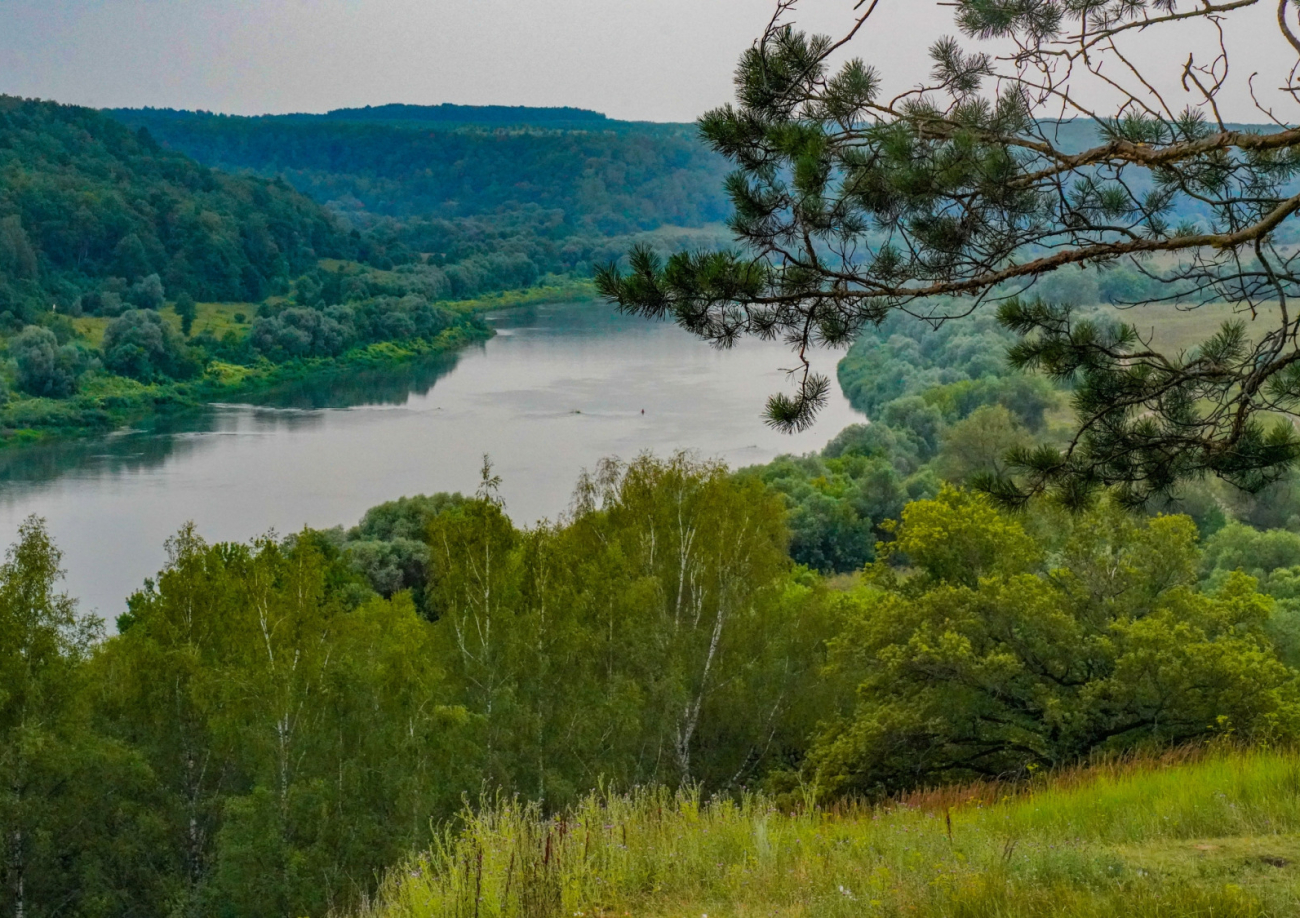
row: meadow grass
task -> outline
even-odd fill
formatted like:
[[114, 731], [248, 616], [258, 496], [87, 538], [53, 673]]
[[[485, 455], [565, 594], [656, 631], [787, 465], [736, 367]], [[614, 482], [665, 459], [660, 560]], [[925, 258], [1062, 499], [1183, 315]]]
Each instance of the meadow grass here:
[[704, 802], [694, 793], [657, 790], [593, 795], [564, 815], [545, 819], [534, 805], [505, 800], [465, 815], [461, 827], [389, 876], [368, 911], [374, 918], [442, 918], [646, 916], [948, 916], [952, 918], [983, 916], [1276, 916], [1300, 914], [1300, 755], [1290, 752], [1218, 752], [1103, 765], [1014, 788], [992, 785], [919, 794], [884, 807], [850, 806], [787, 812], [760, 796]]
[[[254, 303], [236, 302], [219, 303], [197, 303], [195, 318], [191, 333], [196, 335], [210, 329], [219, 339], [231, 330], [240, 338], [247, 334], [257, 313], [258, 305]], [[73, 319], [73, 325], [89, 345], [96, 348], [100, 346], [105, 331], [112, 318], [99, 316], [84, 316]], [[175, 313], [174, 304], [169, 304], [158, 313], [179, 333], [181, 328], [181, 318]]]

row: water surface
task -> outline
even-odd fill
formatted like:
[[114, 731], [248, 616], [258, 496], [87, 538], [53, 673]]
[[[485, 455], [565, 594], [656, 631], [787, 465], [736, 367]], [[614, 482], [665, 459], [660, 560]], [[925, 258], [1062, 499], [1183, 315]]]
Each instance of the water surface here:
[[[511, 515], [520, 525], [558, 516], [567, 509], [577, 475], [604, 457], [690, 449], [738, 467], [819, 448], [846, 425], [860, 420], [836, 388], [816, 428], [793, 437], [769, 430], [760, 418], [766, 396], [788, 385], [782, 369], [795, 361], [782, 344], [749, 341], [722, 353], [671, 325], [622, 316], [602, 304], [574, 304], [500, 313], [490, 318], [499, 334], [480, 347], [395, 370], [361, 372], [278, 391], [262, 405], [222, 406], [169, 426], [0, 454], [0, 537], [10, 544], [22, 519], [34, 513], [46, 518], [65, 556], [68, 589], [86, 608], [112, 619], [124, 608], [124, 599], [164, 564], [164, 541], [189, 519], [208, 540], [245, 540], [265, 532], [354, 524], [370, 506], [408, 494], [475, 490], [483, 454], [492, 456]], [[835, 355], [825, 354], [819, 369], [833, 375]]]

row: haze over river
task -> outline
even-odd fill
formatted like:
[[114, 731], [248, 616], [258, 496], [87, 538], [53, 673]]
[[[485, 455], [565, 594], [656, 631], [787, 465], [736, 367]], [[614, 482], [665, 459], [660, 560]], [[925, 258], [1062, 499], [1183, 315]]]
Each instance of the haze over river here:
[[[672, 325], [622, 316], [597, 302], [498, 313], [489, 319], [500, 333], [484, 345], [421, 365], [352, 375], [276, 393], [268, 406], [222, 406], [168, 427], [0, 453], [0, 538], [12, 544], [20, 521], [33, 513], [44, 517], [64, 554], [68, 591], [110, 621], [125, 608], [125, 598], [165, 564], [164, 541], [190, 519], [208, 541], [246, 540], [270, 530], [286, 535], [302, 527], [352, 526], [370, 506], [408, 494], [475, 490], [483, 455], [489, 453], [503, 482], [501, 491], [513, 520], [522, 526], [566, 511], [579, 473], [607, 456], [630, 458], [647, 449], [663, 456], [684, 447], [739, 467], [820, 448], [843, 427], [862, 420], [848, 405], [837, 385], [817, 426], [794, 437], [769, 430], [760, 417], [767, 395], [789, 387], [782, 370], [795, 360], [782, 344], [749, 341], [722, 353]], [[833, 377], [836, 354], [821, 354], [818, 369]]]

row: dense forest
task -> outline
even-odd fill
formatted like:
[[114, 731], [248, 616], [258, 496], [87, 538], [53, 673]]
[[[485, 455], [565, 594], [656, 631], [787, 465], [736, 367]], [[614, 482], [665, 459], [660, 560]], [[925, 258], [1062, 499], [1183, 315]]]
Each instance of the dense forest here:
[[279, 181], [225, 175], [160, 147], [146, 131], [133, 131], [89, 109], [0, 97], [0, 316], [10, 324], [35, 321], [54, 303], [66, 312], [85, 294], [114, 293], [130, 299], [134, 286], [154, 275], [174, 296], [183, 292], [199, 300], [257, 300], [315, 265], [318, 258], [344, 255], [345, 238], [327, 212]]
[[[447, 122], [423, 117], [424, 108], [400, 117], [382, 117], [393, 106], [315, 116], [244, 117], [157, 110], [115, 110], [109, 114], [134, 129], [144, 127], [163, 144], [216, 168], [281, 177], [314, 199], [383, 216], [463, 218], [536, 207], [556, 215], [575, 229], [593, 228], [607, 234], [653, 229], [663, 225], [696, 226], [724, 220], [728, 205], [720, 186], [726, 164], [699, 141], [693, 125], [634, 125], [593, 118], [578, 129], [548, 118], [533, 118], [510, 124], [501, 121]], [[465, 118], [484, 118], [480, 109], [469, 109]]]
[[[699, 228], [723, 223], [730, 210], [722, 187], [726, 163], [700, 143], [693, 126], [625, 123], [574, 110], [400, 106], [383, 106], [325, 114], [250, 118], [164, 110], [115, 110], [111, 114], [133, 129], [145, 128], [162, 143], [208, 165], [233, 172], [280, 178], [328, 207], [369, 239], [377, 258], [404, 264], [416, 253], [432, 254], [435, 265], [472, 269], [490, 258], [512, 255], [527, 260], [534, 277], [550, 274], [590, 277], [592, 267], [617, 258], [645, 234], [668, 227]], [[704, 241], [711, 246], [725, 242], [725, 231], [716, 231]]]

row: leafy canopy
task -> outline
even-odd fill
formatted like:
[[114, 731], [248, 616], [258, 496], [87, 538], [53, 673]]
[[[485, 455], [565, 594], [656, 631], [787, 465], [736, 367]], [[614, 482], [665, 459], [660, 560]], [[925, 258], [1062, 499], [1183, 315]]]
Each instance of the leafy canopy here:
[[[1247, 575], [1234, 571], [1211, 593], [1196, 589], [1200, 557], [1195, 526], [1185, 517], [1137, 518], [1114, 508], [1037, 521], [1046, 535], [1036, 536], [1023, 521], [996, 509], [984, 496], [947, 488], [935, 500], [909, 504], [870, 577], [874, 589], [854, 597], [846, 614], [847, 626], [831, 647], [832, 674], [858, 684], [857, 700], [851, 711], [827, 723], [806, 765], [828, 790], [870, 793], [942, 780], [1011, 775], [1077, 760], [1093, 752], [1184, 741], [1227, 731], [1259, 739], [1296, 729], [1300, 700], [1295, 672], [1279, 661], [1267, 630], [1273, 604]], [[886, 563], [890, 559], [911, 565], [905, 574]]]

